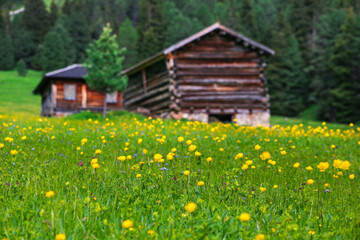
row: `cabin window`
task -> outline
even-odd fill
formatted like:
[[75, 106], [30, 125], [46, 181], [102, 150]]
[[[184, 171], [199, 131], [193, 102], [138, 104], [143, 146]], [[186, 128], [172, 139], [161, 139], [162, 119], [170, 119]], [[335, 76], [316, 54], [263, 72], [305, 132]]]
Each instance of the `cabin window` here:
[[106, 102], [109, 103], [117, 103], [117, 91], [116, 91], [112, 93], [106, 93]]
[[76, 85], [74, 84], [64, 84], [64, 99], [66, 100], [70, 100], [75, 101], [76, 99]]
[[232, 115], [230, 114], [210, 114], [209, 117], [209, 122], [216, 122], [231, 123], [232, 121]]

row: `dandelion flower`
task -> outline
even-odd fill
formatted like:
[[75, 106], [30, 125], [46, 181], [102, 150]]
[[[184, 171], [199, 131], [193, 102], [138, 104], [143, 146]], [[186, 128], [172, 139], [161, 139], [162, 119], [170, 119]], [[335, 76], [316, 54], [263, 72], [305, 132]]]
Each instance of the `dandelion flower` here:
[[241, 213], [239, 217], [240, 220], [244, 222], [246, 222], [250, 220], [251, 218], [249, 213]]
[[194, 212], [196, 210], [197, 206], [197, 204], [192, 202], [188, 203], [185, 207], [185, 210], [190, 213]]
[[127, 229], [132, 227], [133, 226], [133, 222], [132, 221], [128, 219], [128, 220], [123, 221], [122, 224], [122, 228], [123, 228]]
[[45, 197], [50, 198], [54, 196], [55, 194], [55, 192], [53, 191], [48, 191], [47, 193], [46, 191]]
[[62, 233], [59, 234], [58, 233], [55, 237], [55, 240], [65, 240], [66, 239], [66, 235]]

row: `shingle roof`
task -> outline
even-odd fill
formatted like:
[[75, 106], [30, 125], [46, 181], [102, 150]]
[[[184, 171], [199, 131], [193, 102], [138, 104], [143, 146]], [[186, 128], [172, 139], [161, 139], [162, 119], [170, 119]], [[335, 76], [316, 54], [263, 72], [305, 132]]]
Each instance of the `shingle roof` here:
[[51, 79], [55, 79], [60, 78], [64, 79], [64, 78], [76, 80], [77, 79], [82, 81], [87, 74], [87, 73], [86, 69], [81, 65], [83, 64], [74, 64], [67, 67], [50, 72], [45, 74], [41, 81], [33, 91], [33, 94], [40, 94], [42, 90], [47, 84]]
[[208, 34], [216, 30], [220, 30], [227, 34], [231, 35], [238, 40], [248, 43], [249, 47], [254, 47], [252, 48], [258, 49], [270, 55], [274, 55], [275, 51], [239, 33], [222, 25], [218, 22], [214, 24], [193, 35], [190, 36], [154, 55], [123, 71], [122, 74], [128, 74], [136, 71], [150, 65], [154, 62], [159, 60], [163, 58], [168, 54], [179, 49], [184, 46], [194, 41], [199, 38]]

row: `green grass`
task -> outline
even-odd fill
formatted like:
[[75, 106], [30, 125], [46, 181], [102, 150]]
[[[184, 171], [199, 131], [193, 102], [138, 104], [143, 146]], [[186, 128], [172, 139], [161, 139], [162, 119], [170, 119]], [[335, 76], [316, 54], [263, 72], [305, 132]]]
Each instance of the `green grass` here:
[[[247, 127], [219, 123], [203, 124], [195, 122], [158, 120], [143, 118], [124, 112], [110, 114], [109, 120], [105, 120], [92, 113], [85, 112], [68, 118], [45, 118], [35, 117], [19, 118], [15, 115], [0, 116], [0, 176], [0, 239], [54, 239], [57, 234], [64, 233], [68, 239], [253, 239], [261, 233], [268, 239], [356, 239], [360, 230], [360, 183], [359, 161], [360, 157], [360, 131], [348, 126], [342, 131], [331, 131], [324, 127], [315, 129], [304, 127], [296, 128], [280, 127], [275, 129]], [[193, 201], [197, 207], [193, 213], [186, 212], [185, 206]], [[249, 213], [251, 218], [248, 222], [242, 222], [238, 217], [243, 213]], [[317, 167], [320, 162], [329, 163], [324, 173]], [[121, 224], [128, 218], [133, 223], [132, 230]], [[260, 155], [265, 152], [271, 153], [271, 159], [262, 160]], [[191, 140], [196, 149], [190, 152], [186, 140]], [[341, 159], [342, 164], [333, 166], [335, 159]], [[181, 144], [177, 139], [181, 136], [186, 139]], [[46, 197], [48, 191], [53, 191], [55, 195]], [[315, 180], [312, 185], [306, 184], [309, 179]], [[184, 175], [184, 170], [189, 170], [191, 175]], [[122, 162], [120, 156], [129, 157]], [[204, 182], [204, 186], [197, 186], [200, 181]], [[256, 151], [256, 144], [262, 148]], [[351, 180], [352, 173], [356, 177]]]
[[16, 71], [0, 71], [0, 113], [5, 114], [22, 114], [39, 115], [41, 107], [41, 97], [38, 95], [33, 95], [32, 92], [37, 85], [40, 81], [42, 77], [42, 73], [35, 71], [28, 71], [27, 77], [19, 77]]

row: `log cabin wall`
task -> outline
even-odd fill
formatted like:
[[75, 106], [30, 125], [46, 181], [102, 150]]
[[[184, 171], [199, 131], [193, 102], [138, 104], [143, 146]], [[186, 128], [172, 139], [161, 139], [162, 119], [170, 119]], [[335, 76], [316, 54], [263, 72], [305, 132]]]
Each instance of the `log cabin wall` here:
[[135, 110], [140, 107], [147, 109], [151, 111], [151, 113], [158, 114], [169, 111], [169, 109], [171, 102], [171, 94], [170, 89], [171, 85], [169, 72], [168, 71], [164, 59], [157, 62], [134, 73], [128, 75], [129, 79], [127, 88], [124, 92], [124, 107], [129, 110]]
[[208, 121], [210, 115], [231, 115], [233, 119], [237, 118], [240, 122], [250, 125], [254, 125], [253, 120], [258, 121], [250, 118], [266, 118], [259, 121], [259, 123], [266, 122], [269, 115], [269, 99], [265, 83], [264, 67], [263, 58], [260, 53], [243, 45], [244, 43], [238, 42], [233, 37], [223, 34], [219, 31], [215, 31], [181, 48], [170, 54], [171, 61], [174, 61], [174, 65], [171, 71], [171, 76], [176, 82], [173, 96], [175, 106], [188, 118], [196, 115], [195, 120]]

